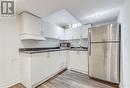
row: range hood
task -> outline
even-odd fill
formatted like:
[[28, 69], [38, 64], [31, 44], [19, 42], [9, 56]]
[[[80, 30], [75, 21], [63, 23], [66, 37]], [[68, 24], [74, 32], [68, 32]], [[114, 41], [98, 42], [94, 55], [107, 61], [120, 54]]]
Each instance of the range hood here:
[[42, 19], [39, 17], [29, 12], [25, 11], [19, 14], [20, 16], [20, 28], [21, 26], [20, 31], [20, 39], [23, 40], [45, 40], [42, 29], [43, 28], [42, 25]]
[[35, 35], [36, 36], [27, 34], [22, 34], [21, 36], [20, 34], [20, 39], [23, 40], [40, 40], [38, 41], [46, 40], [44, 37]]

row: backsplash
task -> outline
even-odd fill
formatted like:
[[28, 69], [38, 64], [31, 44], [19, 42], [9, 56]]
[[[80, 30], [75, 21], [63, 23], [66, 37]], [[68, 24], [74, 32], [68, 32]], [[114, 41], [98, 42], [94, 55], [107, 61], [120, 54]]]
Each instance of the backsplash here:
[[69, 40], [67, 41], [62, 41], [55, 39], [48, 38], [44, 41], [39, 41], [29, 40], [21, 41], [22, 43], [22, 47], [19, 48], [37, 48], [50, 47], [59, 47], [59, 44], [62, 42], [67, 42], [71, 43], [71, 47], [80, 47], [80, 43], [82, 47], [87, 47], [88, 45], [88, 39], [87, 38], [85, 39], [81, 39], [81, 42], [80, 39]]
[[67, 41], [61, 41], [63, 42], [67, 42], [71, 43], [71, 47], [80, 47], [80, 45], [83, 47], [88, 47], [88, 39], [87, 38], [85, 39], [81, 39], [81, 42], [80, 39], [69, 40]]

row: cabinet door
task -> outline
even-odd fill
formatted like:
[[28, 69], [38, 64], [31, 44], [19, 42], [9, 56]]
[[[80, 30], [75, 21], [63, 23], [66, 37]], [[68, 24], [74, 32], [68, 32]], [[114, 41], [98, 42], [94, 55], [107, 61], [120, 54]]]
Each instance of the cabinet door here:
[[88, 28], [92, 27], [91, 26], [90, 24], [88, 25], [84, 25], [80, 27], [81, 31], [81, 35], [80, 33], [81, 38], [88, 38]]
[[43, 80], [45, 80], [49, 78], [53, 75], [58, 71], [59, 71], [60, 67], [59, 69], [59, 61], [58, 63], [59, 57], [59, 53], [57, 52], [46, 52], [48, 53], [44, 53], [32, 54], [31, 67], [31, 74], [32, 80], [31, 78], [32, 85], [36, 85], [35, 84], [42, 81]]
[[70, 51], [69, 65], [69, 68], [76, 71], [83, 73], [88, 74], [88, 59], [87, 52], [85, 51]]
[[65, 39], [63, 40], [72, 40], [73, 35], [72, 34], [72, 30], [70, 29], [66, 29], [64, 33], [65, 33], [64, 36], [65, 34]]
[[24, 53], [20, 53], [20, 64], [21, 78], [21, 82], [24, 86], [25, 85], [26, 88], [31, 88], [31, 55], [29, 54]]
[[78, 61], [78, 57], [76, 57], [80, 54], [76, 51], [70, 51], [70, 52], [69, 56], [70, 54], [69, 62], [69, 68], [76, 69], [77, 69], [77, 66], [79, 62]]
[[80, 37], [81, 31], [79, 27], [77, 28], [72, 29], [72, 33], [73, 39], [80, 39]]
[[66, 32], [65, 34], [66, 30], [62, 30], [62, 32], [60, 36], [60, 40], [66, 40]]
[[65, 40], [80, 39], [80, 29], [76, 28], [74, 29], [66, 29], [64, 33], [66, 34], [64, 34], [65, 36]]
[[46, 55], [45, 53], [38, 53], [36, 54], [32, 54], [31, 63], [31, 81], [32, 85], [33, 85], [45, 79], [47, 76], [48, 75], [46, 71], [48, 70], [47, 66], [48, 62], [48, 58], [47, 60]]
[[61, 69], [67, 67], [67, 51], [60, 51], [60, 58], [59, 58], [61, 61], [60, 67]]
[[21, 14], [21, 33], [24, 34], [24, 33], [26, 34], [39, 35], [37, 36], [41, 35], [42, 27], [42, 20], [39, 18], [25, 12]]
[[88, 74], [88, 52], [86, 51], [79, 51], [79, 59], [80, 57], [79, 62], [80, 62], [79, 66], [79, 70], [84, 73]]
[[63, 69], [64, 65], [65, 67], [65, 61], [64, 63], [65, 59], [66, 58], [62, 58], [62, 54], [63, 55], [65, 54], [60, 52], [61, 51], [57, 51], [55, 52], [51, 52], [51, 58], [50, 59], [52, 68], [51, 68], [53, 71], [53, 73], [57, 72], [62, 69]]
[[43, 24], [44, 36], [50, 38], [58, 39], [62, 38], [62, 37], [64, 30], [56, 25], [48, 22], [46, 22], [44, 20]]
[[48, 62], [49, 60], [48, 67], [48, 74], [51, 75], [55, 74], [59, 69], [59, 64], [58, 60], [59, 56], [59, 52], [49, 52], [48, 54], [47, 52]]
[[65, 51], [63, 52], [58, 51], [54, 52], [49, 52], [47, 53], [48, 61], [49, 62], [47, 66], [48, 70], [47, 69], [48, 75], [52, 75], [56, 73], [66, 67], [66, 52]]

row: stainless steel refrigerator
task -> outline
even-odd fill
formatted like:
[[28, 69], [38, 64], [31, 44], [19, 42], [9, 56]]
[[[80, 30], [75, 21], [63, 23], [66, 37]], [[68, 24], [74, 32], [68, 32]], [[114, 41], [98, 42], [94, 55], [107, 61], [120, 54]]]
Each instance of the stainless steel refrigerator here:
[[88, 37], [89, 43], [88, 42], [89, 46], [89, 62], [88, 60], [89, 64], [89, 76], [95, 78], [110, 82], [117, 83], [119, 83], [119, 64], [120, 58], [119, 60], [120, 56], [120, 29], [119, 24], [115, 23], [113, 24], [104, 25], [90, 28], [89, 29], [89, 39]]

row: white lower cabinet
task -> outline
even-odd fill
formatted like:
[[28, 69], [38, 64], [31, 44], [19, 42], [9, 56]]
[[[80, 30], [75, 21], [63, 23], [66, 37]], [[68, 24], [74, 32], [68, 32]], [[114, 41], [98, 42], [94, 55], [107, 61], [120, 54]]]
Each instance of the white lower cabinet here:
[[28, 88], [34, 88], [45, 81], [52, 77], [58, 73], [66, 68], [71, 69], [69, 70], [73, 70], [83, 73], [88, 74], [88, 58], [87, 53], [89, 52], [85, 51], [55, 51], [53, 52], [36, 53], [34, 54], [20, 53], [21, 59], [21, 80], [22, 84], [23, 84]]
[[60, 68], [68, 67], [67, 66], [67, 52], [69, 51], [60, 51], [60, 59], [62, 63], [60, 64]]
[[53, 74], [58, 72], [59, 71], [64, 69], [65, 68], [66, 68], [65, 62], [66, 64], [66, 58], [61, 58], [62, 54], [62, 52], [58, 51], [54, 51], [56, 52], [51, 52], [47, 53], [48, 61], [48, 66], [47, 64], [48, 68], [47, 66], [48, 69], [46, 70], [50, 71], [48, 73], [49, 75], [53, 75]]
[[88, 52], [86, 51], [70, 51], [69, 54], [69, 62], [68, 60], [69, 64], [68, 69], [80, 72], [86, 74], [88, 74]]
[[28, 88], [33, 88], [45, 81], [57, 74], [59, 72], [65, 69], [66, 67], [66, 52], [64, 51], [56, 51], [54, 52], [39, 53], [33, 54], [26, 54], [24, 53], [20, 54], [21, 58], [21, 82]]
[[46, 78], [48, 74], [47, 66], [48, 64], [48, 58], [46, 58], [46, 53], [40, 53], [36, 54], [32, 54], [30, 60], [31, 58], [31, 85], [34, 85], [39, 82]]

